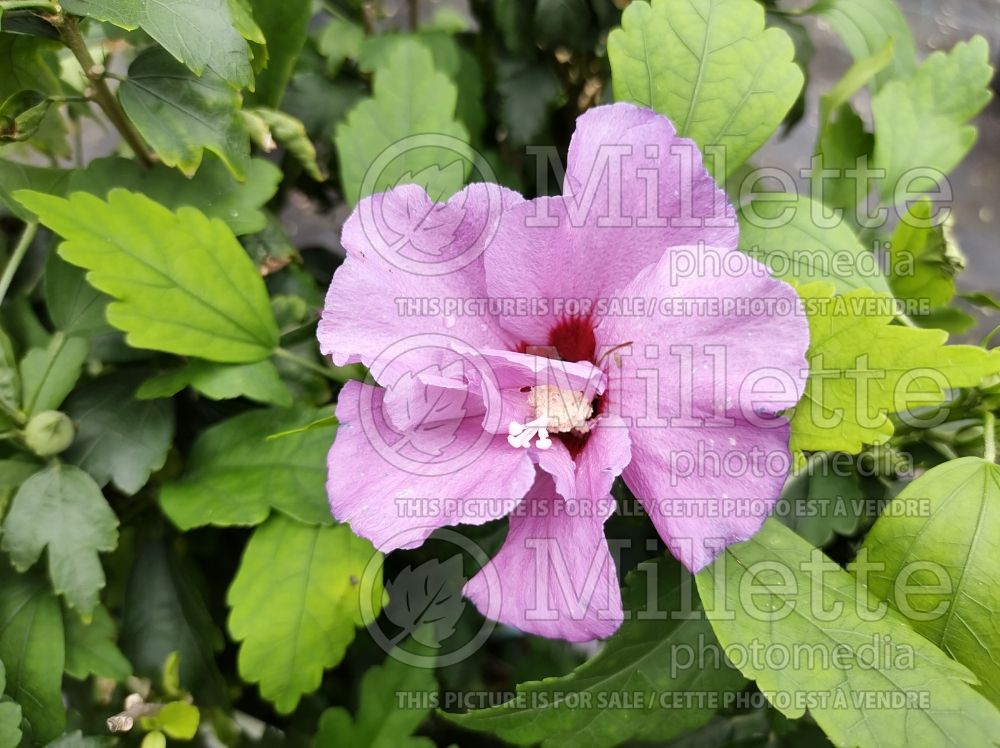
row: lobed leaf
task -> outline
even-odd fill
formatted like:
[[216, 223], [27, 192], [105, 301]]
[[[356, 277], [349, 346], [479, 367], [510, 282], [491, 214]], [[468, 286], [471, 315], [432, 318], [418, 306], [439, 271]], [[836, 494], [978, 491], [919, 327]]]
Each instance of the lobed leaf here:
[[355, 634], [355, 629], [363, 625], [360, 609], [360, 594], [371, 594], [373, 603], [381, 599], [381, 573], [376, 574], [375, 590], [360, 590], [359, 583], [368, 564], [381, 564], [380, 557], [369, 542], [354, 535], [348, 526], [309, 526], [278, 514], [256, 529], [245, 550], [241, 565], [226, 597], [230, 607], [229, 628], [234, 640], [241, 642], [238, 665], [242, 679], [260, 685], [261, 695], [274, 703], [276, 710], [284, 715], [293, 711], [303, 695], [318, 688], [324, 670], [339, 663]]
[[196, 355], [216, 361], [238, 363], [258, 361], [269, 356], [278, 343], [278, 332], [264, 284], [246, 253], [223, 222], [205, 216], [194, 208], [184, 207], [174, 213], [144, 196], [115, 188], [105, 201], [85, 193], [74, 193], [67, 199], [31, 192], [18, 192], [18, 199], [36, 213], [44, 224], [65, 238], [58, 251], [66, 261], [89, 270], [87, 279], [94, 287], [117, 299], [107, 306], [108, 322], [125, 332], [129, 345], [184, 355]]
[[793, 61], [795, 47], [786, 32], [775, 27], [765, 29], [764, 7], [753, 0], [656, 0], [631, 3], [622, 14], [622, 27], [611, 32], [607, 41], [615, 98], [646, 106], [670, 117], [681, 136], [693, 139], [703, 151], [719, 145], [725, 149], [725, 167], [717, 158], [711, 159], [716, 178], [721, 180], [734, 171], [773, 134], [797, 98], [805, 80], [802, 71]]

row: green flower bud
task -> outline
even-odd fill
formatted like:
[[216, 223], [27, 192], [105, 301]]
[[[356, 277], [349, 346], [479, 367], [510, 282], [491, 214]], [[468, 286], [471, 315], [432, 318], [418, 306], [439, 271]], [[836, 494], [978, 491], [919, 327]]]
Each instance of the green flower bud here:
[[24, 433], [24, 440], [28, 447], [37, 455], [41, 457], [50, 457], [64, 451], [73, 441], [75, 434], [75, 429], [69, 417], [64, 413], [57, 411], [43, 411], [32, 417], [25, 428]]

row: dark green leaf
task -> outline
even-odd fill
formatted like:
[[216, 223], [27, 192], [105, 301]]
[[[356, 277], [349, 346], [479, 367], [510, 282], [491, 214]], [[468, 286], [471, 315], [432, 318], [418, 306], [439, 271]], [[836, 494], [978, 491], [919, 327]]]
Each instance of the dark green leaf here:
[[[616, 745], [625, 740], [666, 740], [707, 722], [715, 710], [707, 704], [679, 709], [669, 708], [673, 696], [695, 691], [706, 696], [739, 692], [746, 682], [721, 656], [708, 622], [704, 618], [694, 596], [692, 578], [671, 560], [661, 559], [633, 571], [622, 594], [628, 615], [620, 629], [605, 645], [599, 654], [566, 676], [518, 684], [519, 702], [447, 717], [464, 728], [493, 732], [507, 741], [526, 745], [541, 742], [545, 748], [579, 745], [599, 747]], [[637, 709], [609, 708], [616, 695], [639, 693], [650, 702]], [[692, 655], [686, 665], [679, 664], [679, 655], [686, 652]]]
[[334, 435], [334, 427], [302, 431], [282, 439], [267, 440], [273, 433], [305, 426], [324, 414], [318, 410], [285, 411], [271, 409], [250, 411], [222, 422], [203, 432], [192, 449], [183, 478], [162, 486], [160, 497], [164, 512], [182, 529], [208, 525], [255, 525], [266, 519], [272, 508], [305, 522], [328, 525], [331, 521], [325, 491], [326, 455]]
[[208, 69], [235, 87], [253, 87], [254, 82], [247, 43], [236, 28], [227, 0], [101, 0], [66, 0], [61, 6], [68, 12], [109, 22], [126, 29], [140, 27], [175, 57], [189, 67], [196, 75], [201, 76]]
[[115, 550], [118, 540], [118, 520], [93, 479], [76, 466], [54, 463], [23, 482], [15, 495], [3, 526], [1, 548], [8, 553], [18, 570], [24, 571], [37, 563], [44, 549], [48, 551], [48, 569], [56, 592], [65, 596], [67, 602], [88, 620], [96, 606], [98, 593], [104, 587], [105, 577], [98, 552]]
[[63, 616], [66, 642], [65, 667], [66, 672], [75, 678], [83, 680], [91, 674], [121, 682], [132, 673], [131, 665], [115, 644], [116, 632], [115, 625], [108, 612], [102, 605], [95, 607], [93, 620], [88, 624], [84, 623], [74, 611], [65, 608]]
[[[360, 687], [360, 703], [355, 717], [343, 708], [330, 708], [321, 715], [316, 746], [343, 744], [358, 748], [379, 748], [383, 746], [397, 748], [433, 748], [434, 742], [426, 737], [410, 737], [429, 714], [431, 700], [437, 697], [438, 689], [433, 670], [409, 666], [395, 659], [390, 655], [383, 664], [372, 667], [365, 674]], [[427, 708], [401, 708], [400, 694], [405, 694], [410, 703], [426, 703]]]
[[816, 547], [823, 547], [837, 535], [850, 536], [857, 532], [867, 507], [865, 492], [853, 467], [846, 471], [834, 460], [818, 455], [807, 463], [809, 469], [793, 477], [782, 492], [781, 499], [788, 504], [789, 513], [780, 520]]
[[521, 59], [497, 58], [497, 88], [501, 101], [500, 116], [514, 143], [528, 144], [541, 134], [551, 111], [562, 94], [562, 86], [547, 60], [530, 61]]
[[65, 261], [55, 252], [51, 252], [48, 259], [44, 278], [46, 306], [52, 321], [59, 331], [71, 336], [76, 335], [87, 337], [91, 335], [106, 333], [111, 330], [105, 318], [106, 305], [110, 299], [86, 282], [86, 274], [84, 270]]
[[64, 661], [64, 635], [60, 604], [40, 574], [21, 575], [13, 571], [6, 562], [0, 562], [0, 657], [7, 669], [6, 693], [21, 705], [25, 717], [31, 725], [35, 739], [41, 741], [52, 740], [62, 732], [66, 720], [61, 690]]
[[73, 171], [44, 167], [32, 166], [8, 160], [0, 159], [0, 201], [19, 219], [27, 222], [35, 219], [34, 215], [11, 196], [13, 192], [23, 189], [27, 189], [61, 196], [65, 194], [68, 180]]
[[28, 351], [21, 362], [20, 371], [23, 410], [29, 415], [58, 408], [79, 379], [89, 348], [85, 339], [67, 337], [64, 333], [56, 332], [45, 348], [35, 348]]
[[[854, 222], [857, 206], [867, 195], [868, 184], [846, 176], [846, 171], [858, 169], [859, 158], [870, 158], [874, 148], [874, 136], [865, 129], [864, 122], [849, 104], [845, 104], [831, 114], [831, 118], [821, 133], [817, 148], [820, 158], [813, 187], [816, 198], [832, 208], [843, 210], [845, 221]], [[831, 179], [819, 180], [823, 170], [841, 175]]]
[[[0, 101], [4, 101], [23, 90], [34, 90], [50, 96], [64, 95], [63, 86], [60, 80], [56, 61], [50, 50], [60, 48], [49, 40], [30, 36], [0, 33], [0, 59], [3, 63], [3, 73], [0, 77]], [[31, 141], [31, 145], [44, 153], [54, 156], [67, 156], [70, 151], [66, 136], [66, 127], [56, 107], [51, 107], [43, 117], [37, 132]], [[0, 190], [7, 189], [5, 184]]]
[[271, 163], [259, 158], [252, 159], [248, 164], [245, 182], [238, 182], [219, 159], [212, 157], [202, 162], [193, 178], [186, 178], [173, 169], [160, 165], [147, 169], [131, 159], [112, 157], [91, 161], [85, 170], [73, 172], [66, 192], [86, 191], [104, 200], [113, 188], [122, 188], [141, 193], [173, 210], [186, 206], [195, 207], [210, 218], [218, 218], [224, 221], [236, 235], [256, 233], [265, 227], [267, 220], [261, 208], [274, 196], [282, 177], [281, 171]]
[[250, 0], [254, 19], [263, 31], [267, 48], [267, 63], [263, 70], [257, 74], [256, 90], [249, 101], [262, 106], [276, 108], [280, 107], [285, 90], [306, 39], [307, 25], [312, 13], [312, 0], [287, 0], [279, 3], [272, 0]]
[[63, 455], [63, 459], [85, 469], [101, 487], [111, 482], [123, 493], [132, 495], [146, 484], [151, 474], [163, 466], [174, 435], [174, 415], [172, 402], [168, 400], [138, 400], [133, 396], [140, 380], [133, 372], [121, 372], [93, 380], [74, 391], [63, 408], [77, 425], [77, 435], [72, 445]]
[[182, 367], [159, 375], [144, 382], [135, 394], [140, 399], [148, 399], [170, 397], [189, 386], [211, 399], [219, 400], [243, 397], [262, 403], [288, 407], [292, 406], [292, 397], [287, 387], [282, 381], [274, 364], [267, 360], [249, 364], [236, 365], [218, 364], [197, 359], [192, 359]]
[[183, 688], [215, 703], [222, 699], [225, 688], [215, 661], [215, 652], [223, 646], [222, 633], [216, 628], [200, 593], [194, 584], [192, 572], [182, 564], [163, 540], [145, 540], [140, 543], [131, 569], [125, 595], [120, 638], [120, 646], [138, 674], [160, 681], [167, 658], [173, 653], [180, 653], [180, 683]]
[[208, 70], [199, 78], [174, 60], [161, 49], [153, 48], [144, 51], [130, 65], [128, 78], [121, 84], [118, 94], [123, 108], [138, 130], [166, 164], [177, 167], [188, 176], [193, 176], [201, 163], [203, 150], [208, 149], [217, 155], [239, 180], [245, 179], [250, 160], [249, 138], [239, 114], [241, 100], [239, 93], [228, 86], [224, 80]]

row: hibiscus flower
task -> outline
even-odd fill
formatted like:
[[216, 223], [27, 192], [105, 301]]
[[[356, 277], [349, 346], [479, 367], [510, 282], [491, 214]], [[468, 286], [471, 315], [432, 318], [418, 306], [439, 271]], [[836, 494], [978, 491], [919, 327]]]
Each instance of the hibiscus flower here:
[[[407, 184], [362, 200], [343, 228], [346, 259], [333, 278], [318, 331], [321, 350], [338, 365], [359, 362], [368, 365], [374, 384], [346, 383], [335, 411], [340, 425], [329, 455], [328, 493], [333, 516], [384, 551], [418, 546], [437, 528], [457, 523], [480, 524], [510, 515], [507, 539], [486, 568], [469, 580], [463, 592], [485, 613], [527, 632], [579, 642], [608, 637], [623, 619], [617, 572], [603, 529], [615, 506], [610, 489], [619, 475], [645, 509], [670, 551], [693, 573], [702, 568], [725, 546], [753, 536], [777, 499], [787, 471], [788, 421], [779, 414], [799, 401], [805, 384], [808, 329], [795, 291], [738, 250], [735, 212], [704, 168], [695, 144], [678, 136], [670, 120], [647, 109], [617, 103], [592, 109], [580, 117], [568, 153], [562, 195], [529, 200], [493, 184], [473, 184], [438, 205], [419, 187]], [[420, 265], [420, 246], [435, 249]]]

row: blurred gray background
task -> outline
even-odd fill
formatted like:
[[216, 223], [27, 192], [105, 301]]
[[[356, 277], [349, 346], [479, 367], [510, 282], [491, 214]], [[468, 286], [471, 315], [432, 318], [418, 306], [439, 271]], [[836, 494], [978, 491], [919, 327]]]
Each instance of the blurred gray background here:
[[[955, 234], [968, 259], [968, 271], [959, 277], [958, 285], [963, 289], [1000, 291], [1000, 158], [1000, 99], [995, 97], [975, 122], [979, 129], [979, 139], [973, 151], [950, 176], [954, 199]], [[1000, 62], [1000, 0], [898, 0], [912, 27], [919, 53], [922, 57], [940, 49], [947, 50], [956, 43], [978, 34], [983, 35], [989, 43], [994, 67]], [[808, 112], [805, 119], [787, 139], [771, 141], [754, 159], [759, 164], [794, 170], [807, 167], [816, 136], [818, 95], [834, 84], [851, 65], [851, 58], [830, 29], [819, 20], [812, 25], [816, 54], [810, 71], [812, 78]], [[856, 105], [866, 116], [868, 103], [861, 95]]]

